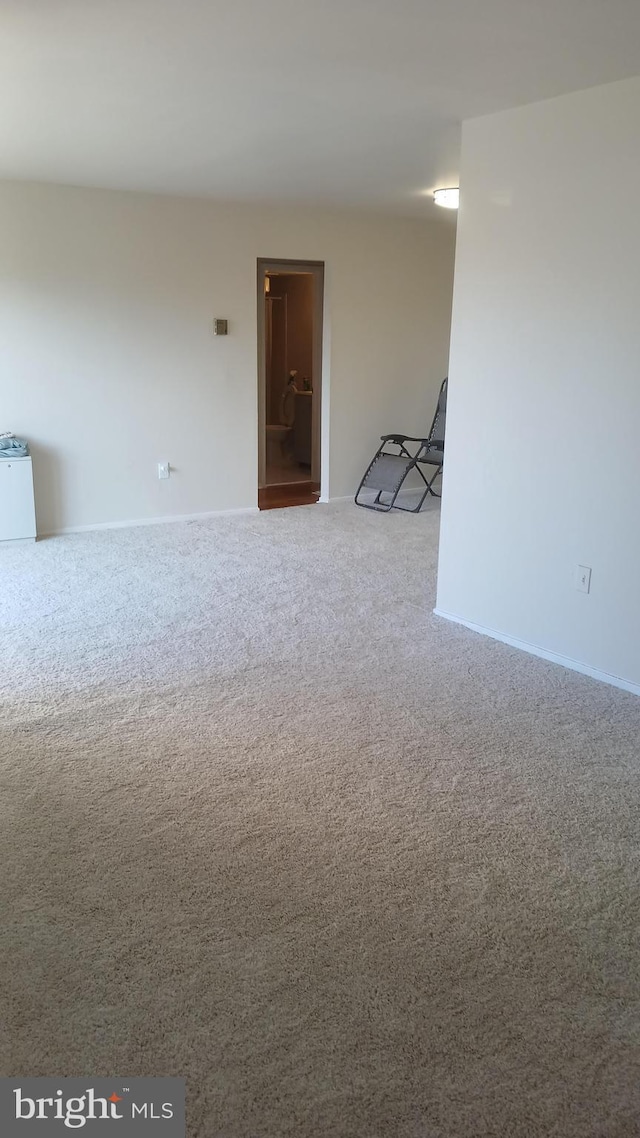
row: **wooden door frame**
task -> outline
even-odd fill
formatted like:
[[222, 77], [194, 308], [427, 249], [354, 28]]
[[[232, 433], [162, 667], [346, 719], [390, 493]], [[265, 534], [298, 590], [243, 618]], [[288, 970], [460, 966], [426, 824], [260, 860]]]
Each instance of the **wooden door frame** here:
[[310, 261], [275, 258], [257, 258], [257, 328], [258, 350], [258, 487], [264, 487], [266, 483], [266, 385], [264, 280], [268, 272], [311, 274], [314, 279], [314, 292], [312, 370], [314, 395], [312, 405], [312, 451], [311, 482], [319, 485], [321, 480], [322, 418], [322, 403], [325, 374], [323, 355], [323, 329], [325, 264], [321, 261]]

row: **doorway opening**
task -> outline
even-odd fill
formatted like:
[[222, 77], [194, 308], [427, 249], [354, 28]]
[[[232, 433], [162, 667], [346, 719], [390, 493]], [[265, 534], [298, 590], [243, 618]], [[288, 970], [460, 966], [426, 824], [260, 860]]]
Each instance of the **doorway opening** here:
[[258, 397], [259, 422], [258, 459], [258, 504], [260, 509], [316, 503], [320, 492], [322, 365], [322, 322], [324, 291], [324, 266], [322, 262], [258, 259]]

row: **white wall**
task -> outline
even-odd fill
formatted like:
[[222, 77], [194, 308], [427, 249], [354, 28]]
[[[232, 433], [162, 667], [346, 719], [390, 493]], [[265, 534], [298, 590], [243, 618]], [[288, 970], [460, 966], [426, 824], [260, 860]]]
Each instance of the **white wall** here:
[[[429, 424], [438, 385], [447, 368], [454, 233], [450, 225], [354, 214], [214, 204], [206, 201], [28, 184], [0, 184], [0, 427], [29, 437], [34, 451], [39, 531], [133, 519], [255, 506], [257, 495], [257, 390], [256, 261], [259, 256], [326, 261], [326, 332], [330, 389], [323, 411], [329, 410], [330, 496], [351, 494], [380, 432]], [[231, 332], [226, 339], [212, 336], [212, 316], [228, 317]], [[170, 481], [158, 482], [155, 464], [166, 458], [176, 469]]]
[[[450, 394], [437, 610], [640, 685], [640, 507], [640, 148], [640, 78], [466, 123], [464, 127], [450, 370]], [[575, 591], [572, 575], [578, 562], [593, 567], [591, 595]]]

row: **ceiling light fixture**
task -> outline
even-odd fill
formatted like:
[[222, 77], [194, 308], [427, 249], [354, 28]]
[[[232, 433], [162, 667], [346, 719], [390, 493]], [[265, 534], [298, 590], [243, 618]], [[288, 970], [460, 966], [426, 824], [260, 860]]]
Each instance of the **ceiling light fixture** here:
[[442, 207], [450, 209], [457, 209], [459, 205], [459, 187], [449, 187], [435, 190], [433, 195], [435, 204]]

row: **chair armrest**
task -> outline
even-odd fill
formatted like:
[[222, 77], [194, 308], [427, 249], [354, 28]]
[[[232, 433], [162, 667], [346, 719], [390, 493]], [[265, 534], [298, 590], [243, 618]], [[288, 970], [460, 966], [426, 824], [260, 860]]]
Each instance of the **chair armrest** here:
[[397, 434], [389, 434], [380, 437], [382, 442], [393, 442], [400, 445], [406, 442], [418, 442], [424, 445], [429, 441], [423, 438], [422, 438]]

